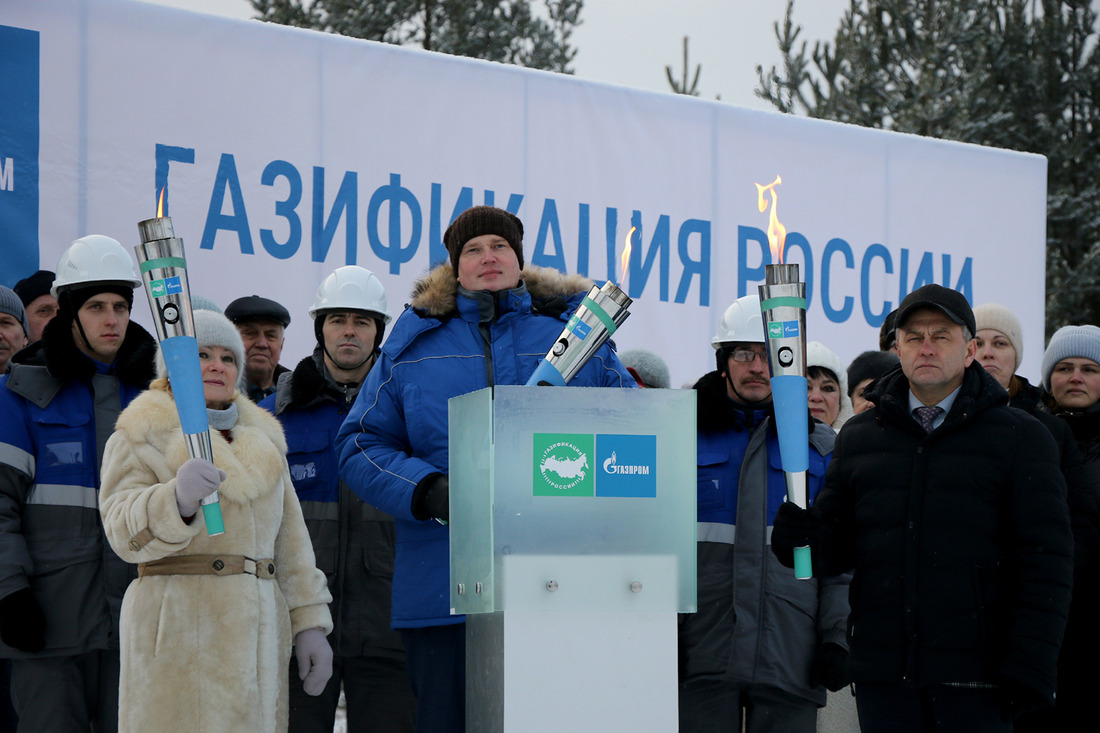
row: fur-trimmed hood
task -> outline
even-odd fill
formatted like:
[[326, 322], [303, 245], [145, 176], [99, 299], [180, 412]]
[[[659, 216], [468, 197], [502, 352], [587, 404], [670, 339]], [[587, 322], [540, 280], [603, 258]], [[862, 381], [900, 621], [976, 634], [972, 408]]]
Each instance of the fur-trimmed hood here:
[[[238, 412], [238, 422], [231, 430], [232, 446], [215, 430], [210, 431], [215, 464], [227, 472], [227, 478], [219, 490], [223, 497], [245, 503], [281, 485], [280, 480], [286, 469], [285, 455], [287, 447], [281, 425], [273, 416], [250, 401], [245, 395], [238, 392], [233, 396]], [[116, 425], [116, 432], [121, 432], [126, 440], [134, 444], [146, 443], [170, 454], [179, 454], [179, 465], [186, 461], [186, 449], [173, 396], [168, 390], [167, 379], [158, 379], [122, 412]]]
[[[590, 279], [578, 274], [564, 274], [552, 268], [527, 265], [521, 272], [521, 279], [531, 297], [533, 310], [541, 312], [560, 312], [568, 307], [568, 300], [579, 294], [587, 293], [594, 284]], [[449, 262], [437, 266], [416, 282], [413, 289], [411, 306], [422, 315], [440, 319], [452, 317], [458, 313], [457, 303], [458, 283]]]

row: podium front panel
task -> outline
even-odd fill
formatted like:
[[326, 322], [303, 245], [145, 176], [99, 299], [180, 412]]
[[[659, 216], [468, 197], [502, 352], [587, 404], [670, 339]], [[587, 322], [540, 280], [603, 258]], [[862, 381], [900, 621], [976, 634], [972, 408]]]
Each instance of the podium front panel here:
[[559, 387], [500, 386], [450, 400], [451, 543], [452, 603], [454, 613], [486, 613], [505, 610], [695, 611], [696, 549], [696, 504], [695, 395], [693, 391]]

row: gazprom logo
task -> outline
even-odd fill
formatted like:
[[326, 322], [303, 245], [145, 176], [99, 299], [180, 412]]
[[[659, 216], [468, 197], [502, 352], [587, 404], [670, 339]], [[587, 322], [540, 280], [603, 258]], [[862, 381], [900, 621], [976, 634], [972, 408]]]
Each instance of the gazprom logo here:
[[656, 475], [657, 463], [655, 435], [632, 435], [598, 434], [596, 438], [596, 451], [597, 463], [601, 468], [596, 483], [596, 496], [615, 497], [634, 497], [651, 498], [656, 497]]
[[775, 339], [789, 337], [797, 337], [800, 332], [798, 319], [790, 321], [768, 321], [768, 338]]
[[647, 465], [629, 465], [617, 463], [617, 455], [614, 451], [611, 456], [604, 461], [603, 467], [604, 471], [610, 474], [630, 475], [639, 474], [648, 475], [651, 471], [651, 466]]
[[590, 326], [582, 320], [574, 313], [571, 317], [567, 325], [568, 330], [572, 332], [582, 341], [586, 339], [591, 330]]

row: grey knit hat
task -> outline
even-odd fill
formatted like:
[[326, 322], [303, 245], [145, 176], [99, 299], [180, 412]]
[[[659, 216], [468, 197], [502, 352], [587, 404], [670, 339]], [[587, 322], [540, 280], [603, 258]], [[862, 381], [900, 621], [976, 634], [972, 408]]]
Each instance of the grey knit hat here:
[[0, 285], [0, 313], [8, 314], [20, 321], [26, 337], [29, 337], [29, 327], [24, 307], [19, 296], [11, 289], [5, 286]]
[[1015, 351], [1015, 364], [1013, 370], [1017, 371], [1022, 361], [1023, 348], [1022, 329], [1019, 321], [1012, 311], [1005, 307], [994, 303], [988, 303], [973, 308], [977, 332], [986, 329], [992, 329], [1000, 332], [1008, 339]]
[[647, 388], [670, 388], [670, 376], [668, 366], [662, 358], [648, 349], [627, 349], [619, 354], [620, 359], [627, 368], [633, 370]]
[[[244, 350], [243, 343], [237, 329], [223, 314], [212, 310], [194, 310], [195, 334], [197, 344], [200, 350], [207, 346], [219, 346], [230, 350], [234, 355], [238, 371], [238, 387], [243, 383], [244, 367]], [[167, 371], [161, 350], [158, 348], [156, 360], [158, 377], [167, 377]]]
[[1057, 363], [1067, 358], [1086, 358], [1100, 364], [1100, 328], [1093, 325], [1073, 325], [1060, 328], [1051, 337], [1041, 363], [1041, 369], [1043, 385], [1048, 393], [1051, 389], [1051, 376]]
[[517, 256], [519, 267], [523, 269], [524, 261], [522, 245], [523, 233], [523, 226], [520, 219], [506, 210], [491, 206], [476, 206], [466, 210], [451, 223], [444, 234], [443, 240], [449, 254], [453, 272], [457, 275], [459, 256], [465, 243], [478, 236], [492, 234], [500, 236], [509, 243]]

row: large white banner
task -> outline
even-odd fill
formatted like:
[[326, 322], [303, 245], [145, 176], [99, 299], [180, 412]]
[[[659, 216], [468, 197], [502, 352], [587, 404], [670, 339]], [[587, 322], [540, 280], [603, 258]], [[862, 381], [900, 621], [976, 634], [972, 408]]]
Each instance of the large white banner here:
[[[0, 281], [9, 286], [39, 266], [50, 270], [71, 240], [88, 233], [108, 234], [131, 246], [137, 239], [137, 222], [155, 216], [157, 191], [167, 183], [169, 213], [187, 248], [192, 290], [224, 306], [238, 296], [257, 294], [283, 302], [293, 316], [282, 361], [289, 367], [314, 347], [307, 309], [324, 275], [344, 263], [366, 266], [382, 278], [395, 314], [408, 300], [413, 281], [445, 256], [441, 233], [461, 209], [484, 202], [506, 207], [524, 220], [526, 261], [623, 283], [636, 304], [615, 338], [619, 348], [648, 347], [669, 361], [675, 387], [714, 368], [710, 339], [725, 307], [738, 296], [755, 291], [771, 258], [755, 185], [780, 177], [778, 216], [787, 229], [788, 261], [801, 263], [809, 298], [808, 333], [837, 352], [845, 363], [863, 350], [877, 348], [878, 325], [907, 292], [932, 281], [960, 289], [973, 303], [998, 302], [1013, 308], [1024, 326], [1024, 374], [1036, 378], [1043, 345], [1046, 162], [1045, 158], [737, 108], [715, 102], [606, 86], [563, 76], [259, 23], [223, 19], [120, 0], [39, 0], [0, 5]], [[617, 261], [632, 226], [634, 248], [625, 274]], [[134, 314], [147, 325], [148, 305], [139, 301]]]

